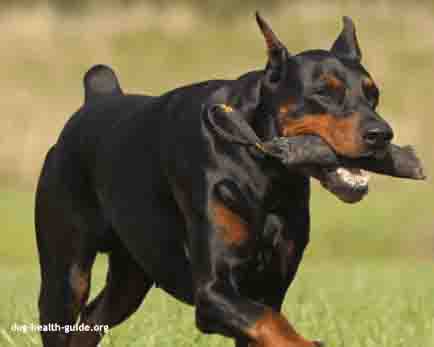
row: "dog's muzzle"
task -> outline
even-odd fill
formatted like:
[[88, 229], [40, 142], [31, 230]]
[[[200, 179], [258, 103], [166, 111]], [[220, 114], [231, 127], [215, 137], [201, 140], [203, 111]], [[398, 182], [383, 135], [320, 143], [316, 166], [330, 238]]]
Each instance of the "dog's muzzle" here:
[[360, 169], [339, 167], [334, 169], [323, 169], [319, 179], [322, 186], [335, 195], [341, 200], [347, 203], [355, 203], [361, 201], [367, 194], [369, 190], [369, 182], [370, 176], [367, 172]]

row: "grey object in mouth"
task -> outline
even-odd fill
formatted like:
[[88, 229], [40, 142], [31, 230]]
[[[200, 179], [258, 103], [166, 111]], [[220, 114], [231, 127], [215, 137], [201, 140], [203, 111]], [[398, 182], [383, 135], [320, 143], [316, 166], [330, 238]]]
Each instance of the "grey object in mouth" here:
[[420, 160], [411, 146], [402, 147], [391, 144], [379, 155], [353, 159], [341, 157], [335, 153], [331, 147], [318, 136], [306, 135], [293, 137], [278, 137], [262, 144], [265, 151], [271, 156], [280, 160], [288, 169], [302, 171], [318, 179], [322, 186], [334, 194], [344, 202], [353, 203], [360, 201], [368, 192], [369, 174], [365, 171], [369, 171], [388, 176], [417, 180], [424, 180], [426, 177]]

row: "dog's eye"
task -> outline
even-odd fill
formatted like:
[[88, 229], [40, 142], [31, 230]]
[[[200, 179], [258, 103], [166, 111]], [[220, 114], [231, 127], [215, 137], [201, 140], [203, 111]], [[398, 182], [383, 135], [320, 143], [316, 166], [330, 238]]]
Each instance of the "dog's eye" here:
[[371, 107], [375, 109], [378, 105], [379, 101], [379, 92], [376, 86], [371, 82], [372, 83], [365, 83], [367, 82], [363, 83], [363, 91]]
[[379, 99], [379, 93], [377, 89], [375, 88], [365, 88], [365, 90], [364, 92], [367, 99], [371, 107], [375, 109], [378, 105]]

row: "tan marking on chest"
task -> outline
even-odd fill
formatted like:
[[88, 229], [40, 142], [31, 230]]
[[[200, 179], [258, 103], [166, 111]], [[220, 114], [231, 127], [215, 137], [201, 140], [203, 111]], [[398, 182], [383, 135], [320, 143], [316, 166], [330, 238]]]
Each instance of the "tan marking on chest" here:
[[231, 245], [240, 245], [248, 239], [249, 237], [248, 223], [240, 216], [236, 213], [227, 207], [219, 201], [214, 201], [212, 204], [212, 209], [214, 220], [218, 228], [217, 227], [218, 234], [226, 244]]

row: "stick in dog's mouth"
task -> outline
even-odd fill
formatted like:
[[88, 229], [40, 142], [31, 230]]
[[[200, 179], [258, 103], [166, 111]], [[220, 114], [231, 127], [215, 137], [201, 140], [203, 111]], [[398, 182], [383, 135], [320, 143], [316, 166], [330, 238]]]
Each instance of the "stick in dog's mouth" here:
[[411, 147], [400, 147], [392, 144], [376, 155], [355, 159], [344, 158], [337, 155], [329, 145], [318, 136], [308, 135], [289, 137], [278, 137], [263, 143], [244, 119], [235, 115], [236, 111], [227, 105], [219, 104], [209, 108], [204, 108], [205, 114], [203, 118], [206, 122], [205, 126], [209, 127], [222, 138], [233, 144], [251, 147], [266, 157], [276, 159], [289, 170], [294, 171], [317, 178], [325, 188], [331, 192], [344, 202], [353, 203], [360, 201], [369, 191], [369, 176], [366, 170], [389, 176], [420, 180], [425, 178], [420, 160]]
[[268, 142], [264, 143], [264, 147], [271, 156], [279, 159], [288, 169], [300, 171], [318, 179], [323, 187], [331, 192], [344, 202], [353, 203], [360, 201], [368, 193], [370, 176], [367, 171], [373, 172], [394, 177], [421, 180], [426, 178], [420, 161], [411, 146], [401, 147], [394, 145], [390, 145], [382, 156], [355, 159], [339, 157], [320, 137], [307, 135], [287, 138], [276, 138]]

